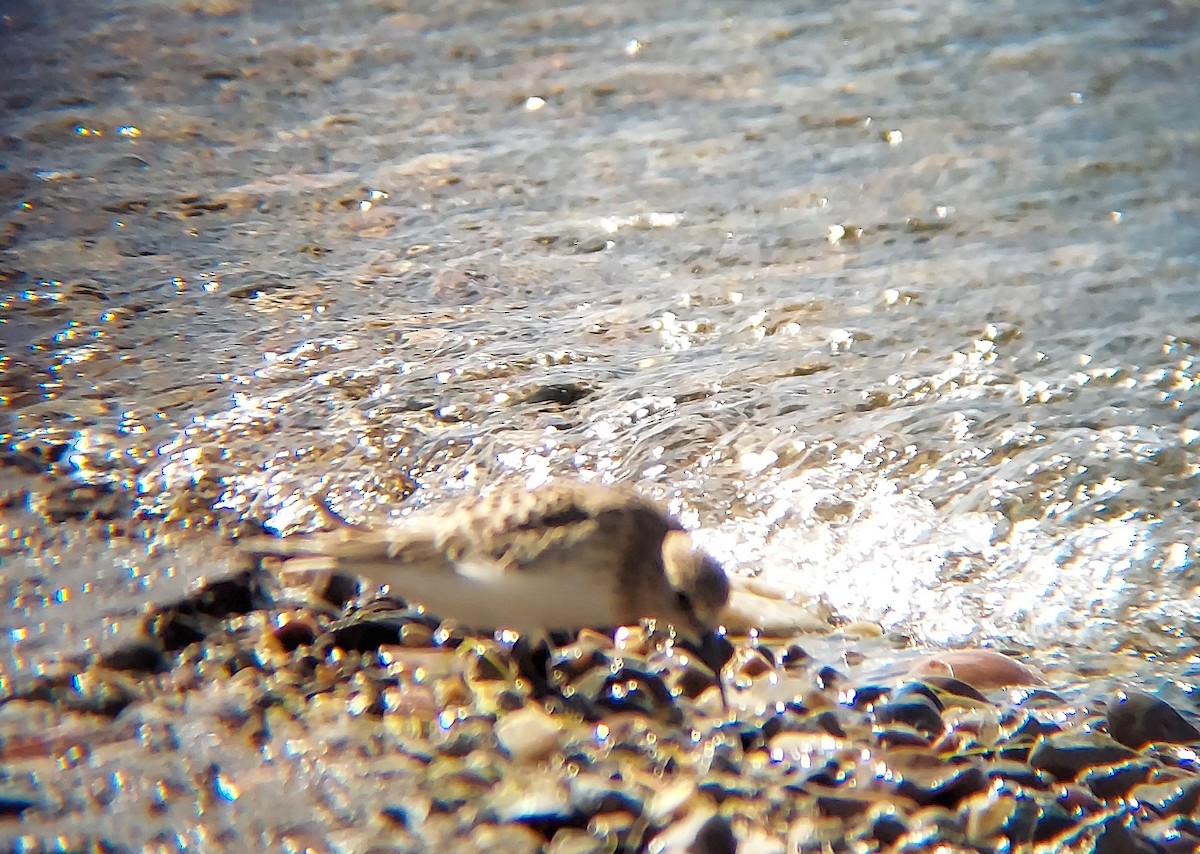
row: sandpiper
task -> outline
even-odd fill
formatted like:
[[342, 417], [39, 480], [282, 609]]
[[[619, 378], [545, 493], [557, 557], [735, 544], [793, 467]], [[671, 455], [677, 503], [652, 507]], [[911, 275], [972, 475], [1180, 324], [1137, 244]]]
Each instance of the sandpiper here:
[[718, 616], [730, 596], [730, 584], [719, 562], [694, 545], [678, 521], [646, 498], [627, 488], [561, 481], [533, 489], [498, 489], [488, 495], [409, 517], [389, 527], [367, 529], [343, 523], [333, 531], [280, 538], [256, 538], [248, 547], [257, 554], [302, 557], [305, 568], [325, 568], [366, 578], [442, 617], [474, 629], [512, 629], [522, 633], [617, 627], [648, 619], [672, 625], [704, 661], [718, 670], [721, 662], [713, 662]]

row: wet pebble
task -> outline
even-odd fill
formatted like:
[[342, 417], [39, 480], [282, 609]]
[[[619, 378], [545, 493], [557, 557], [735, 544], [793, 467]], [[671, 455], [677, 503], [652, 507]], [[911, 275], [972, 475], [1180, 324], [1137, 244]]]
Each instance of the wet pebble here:
[[917, 767], [906, 769], [896, 787], [897, 793], [922, 806], [939, 805], [954, 809], [963, 800], [971, 795], [991, 789], [991, 781], [977, 763], [937, 766], [926, 768]]
[[111, 669], [136, 673], [164, 673], [170, 669], [171, 661], [165, 654], [161, 643], [156, 637], [133, 639], [99, 658], [103, 666]]
[[539, 854], [543, 849], [545, 840], [538, 830], [519, 824], [483, 824], [476, 826], [467, 838], [465, 850], [488, 852], [492, 854]]
[[585, 830], [574, 828], [565, 827], [557, 830], [545, 850], [547, 854], [607, 854], [610, 850], [603, 840], [596, 838]]
[[1061, 781], [1071, 781], [1082, 772], [1095, 766], [1106, 766], [1138, 758], [1136, 752], [1099, 733], [1081, 735], [1054, 735], [1045, 738], [1033, 748], [1029, 756], [1029, 763], [1033, 768], [1045, 771]]
[[[634, 626], [611, 637], [593, 631], [516, 645], [458, 630], [456, 640], [420, 612], [377, 597], [334, 610], [288, 602], [236, 612], [253, 595], [245, 583], [241, 600], [229, 589], [203, 589], [198, 600], [175, 603], [155, 616], [185, 618], [200, 636], [176, 652], [154, 631], [126, 657], [69, 662], [0, 700], [0, 750], [6, 760], [38, 769], [34, 777], [0, 776], [0, 812], [28, 819], [76, 802], [100, 814], [129, 807], [128, 794], [102, 766], [116, 745], [131, 744], [143, 764], [163, 753], [174, 764], [145, 800], [145, 814], [165, 819], [219, 800], [224, 810], [253, 809], [254, 777], [269, 756], [271, 775], [305, 793], [318, 773], [324, 808], [342, 841], [364, 839], [355, 809], [397, 850], [555, 851], [566, 854], [621, 850], [693, 852], [820, 850], [1019, 850], [1034, 845], [1080, 849], [1152, 844], [1171, 851], [1193, 836], [1192, 815], [1200, 801], [1200, 773], [1170, 705], [1128, 692], [1098, 708], [1047, 688], [1028, 685], [1002, 694], [949, 674], [927, 673], [900, 683], [856, 679], [851, 657], [836, 658], [845, 671], [820, 666], [804, 653], [744, 640], [734, 645], [724, 674], [745, 687], [731, 711], [718, 707], [713, 669], [657, 634]], [[778, 693], [758, 707], [752, 699], [766, 682]], [[1128, 826], [1106, 824], [1115, 809], [1130, 817]], [[179, 774], [197, 755], [205, 758], [193, 775]]]
[[1098, 836], [1092, 849], [1092, 854], [1162, 854], [1161, 848], [1139, 831], [1129, 826], [1130, 820], [1122, 816], [1114, 816], [1105, 822], [1102, 832]]
[[1109, 732], [1116, 741], [1124, 745], [1137, 749], [1151, 743], [1166, 743], [1183, 744], [1200, 742], [1200, 731], [1175, 709], [1163, 700], [1142, 692], [1127, 690], [1118, 693], [1108, 701], [1107, 718]]
[[1035, 799], [1018, 789], [1014, 791], [1003, 788], [991, 788], [986, 791], [977, 793], [965, 800], [960, 809], [964, 822], [967, 841], [973, 845], [990, 847], [1000, 849], [1006, 841], [1019, 844], [1032, 842], [1041, 808]]
[[926, 687], [919, 684], [907, 686], [896, 693], [885, 703], [875, 706], [873, 715], [880, 724], [898, 723], [905, 724], [926, 736], [938, 735], [943, 729], [942, 713], [943, 706], [935, 694]]
[[[330, 627], [329, 634], [334, 645], [343, 650], [357, 652], [374, 651], [385, 645], [427, 646], [437, 625], [437, 621], [394, 600], [376, 600], [363, 607], [355, 609]], [[414, 623], [426, 629], [419, 644], [405, 643], [405, 632]]]
[[689, 854], [735, 854], [738, 850], [738, 843], [728, 820], [719, 815], [712, 815], [698, 830], [693, 841], [687, 850]]
[[1147, 781], [1157, 766], [1153, 761], [1141, 757], [1112, 765], [1103, 765], [1085, 769], [1079, 774], [1078, 782], [1087, 788], [1098, 797], [1105, 800], [1124, 797], [1135, 787]]
[[537, 706], [531, 705], [501, 717], [495, 724], [495, 736], [500, 745], [516, 763], [526, 764], [546, 758], [560, 748], [565, 729], [561, 723]]
[[1184, 777], [1180, 779], [1162, 781], [1155, 779], [1133, 786], [1127, 795], [1139, 803], [1145, 804], [1161, 814], [1192, 814], [1200, 803], [1200, 779]]
[[909, 671], [910, 675], [920, 678], [927, 676], [951, 677], [966, 683], [977, 689], [1035, 685], [1044, 684], [1041, 676], [1033, 669], [1003, 654], [990, 650], [973, 650], [941, 651], [927, 656]]

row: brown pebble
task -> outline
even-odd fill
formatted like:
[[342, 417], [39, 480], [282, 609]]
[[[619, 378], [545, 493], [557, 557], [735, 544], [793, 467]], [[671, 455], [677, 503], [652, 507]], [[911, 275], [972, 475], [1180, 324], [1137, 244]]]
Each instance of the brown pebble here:
[[496, 737], [502, 748], [518, 763], [529, 763], [545, 758], [559, 749], [564, 732], [563, 726], [539, 707], [531, 705], [499, 718], [495, 725]]
[[737, 650], [733, 670], [739, 675], [752, 680], [767, 673], [773, 672], [775, 667], [763, 651], [755, 648], [744, 647]]
[[521, 824], [510, 823], [502, 825], [483, 824], [476, 827], [471, 834], [468, 850], [479, 851], [489, 851], [495, 854], [535, 854], [543, 850], [544, 839], [532, 829]]
[[1045, 683], [1035, 670], [1001, 653], [983, 649], [942, 651], [930, 654], [909, 670], [908, 675], [919, 678], [923, 676], [938, 676], [951, 677], [979, 689], [985, 689], [1015, 686], [1041, 685]]
[[881, 625], [874, 622], [863, 620], [858, 620], [846, 624], [842, 629], [843, 633], [848, 637], [861, 639], [878, 638], [883, 636], [883, 630]]

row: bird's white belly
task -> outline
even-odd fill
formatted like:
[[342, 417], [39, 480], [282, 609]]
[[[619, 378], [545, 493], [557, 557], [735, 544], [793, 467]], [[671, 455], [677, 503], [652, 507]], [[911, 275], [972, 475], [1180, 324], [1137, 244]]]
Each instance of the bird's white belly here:
[[[387, 567], [387, 574], [392, 577], [391, 592], [406, 600], [424, 605], [429, 612], [444, 619], [452, 619], [464, 627], [490, 630], [506, 628], [525, 633], [542, 629], [572, 630], [587, 627], [612, 627], [620, 624], [612, 580], [595, 572], [572, 571], [564, 562], [551, 571], [524, 571], [466, 574], [450, 571], [428, 572], [409, 566], [398, 572], [394, 565]], [[363, 574], [376, 579], [380, 574], [364, 566]]]

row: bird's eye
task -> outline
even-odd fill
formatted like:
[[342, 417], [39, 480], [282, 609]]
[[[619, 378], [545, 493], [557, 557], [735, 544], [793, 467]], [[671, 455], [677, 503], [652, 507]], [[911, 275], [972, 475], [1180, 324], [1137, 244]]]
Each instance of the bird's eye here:
[[692, 611], [692, 602], [690, 597], [686, 592], [680, 591], [676, 591], [675, 596], [676, 605], [682, 612], [689, 613]]

